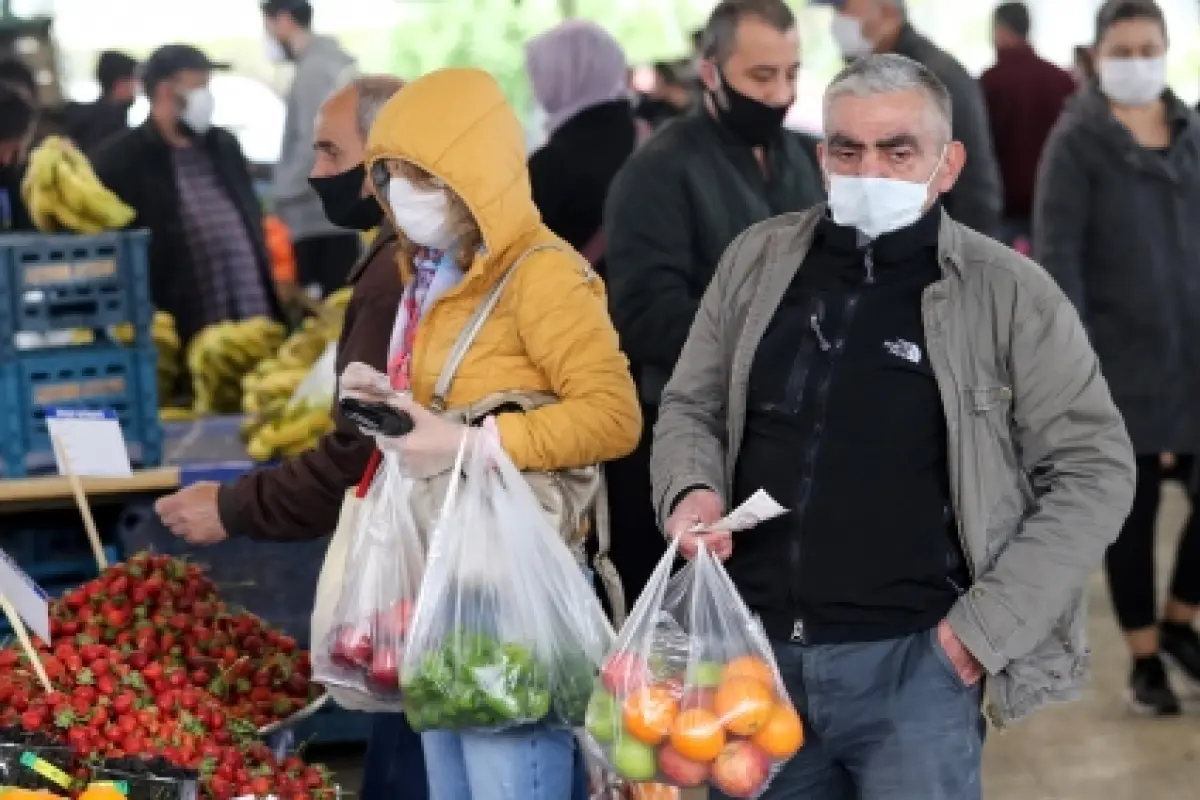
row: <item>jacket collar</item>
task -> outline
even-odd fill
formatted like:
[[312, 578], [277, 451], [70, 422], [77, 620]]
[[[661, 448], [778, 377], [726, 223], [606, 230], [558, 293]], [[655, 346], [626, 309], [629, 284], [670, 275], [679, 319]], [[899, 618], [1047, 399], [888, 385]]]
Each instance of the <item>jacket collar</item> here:
[[398, 236], [390, 221], [386, 219], [379, 227], [375, 237], [363, 254], [352, 268], [347, 279], [349, 284], [354, 284], [358, 282], [369, 265], [387, 248], [395, 245], [398, 241]]

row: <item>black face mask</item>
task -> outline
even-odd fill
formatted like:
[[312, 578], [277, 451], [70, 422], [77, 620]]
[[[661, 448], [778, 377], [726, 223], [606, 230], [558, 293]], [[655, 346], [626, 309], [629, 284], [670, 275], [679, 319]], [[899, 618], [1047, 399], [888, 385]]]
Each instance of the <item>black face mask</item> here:
[[730, 85], [723, 74], [718, 73], [721, 81], [721, 90], [717, 93], [710, 93], [718, 120], [739, 139], [749, 146], [756, 147], [765, 146], [778, 134], [789, 110], [789, 106], [777, 107], [768, 105], [740, 93]]
[[310, 184], [321, 200], [326, 217], [335, 225], [351, 230], [368, 231], [380, 225], [384, 217], [384, 212], [374, 197], [363, 197], [362, 192], [366, 175], [365, 166], [360, 164], [345, 172], [327, 177], [309, 178]]

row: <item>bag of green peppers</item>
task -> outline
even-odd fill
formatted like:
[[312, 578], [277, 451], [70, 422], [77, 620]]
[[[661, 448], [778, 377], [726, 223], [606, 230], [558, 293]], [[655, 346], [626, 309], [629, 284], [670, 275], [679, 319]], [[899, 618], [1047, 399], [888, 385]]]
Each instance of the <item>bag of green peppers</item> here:
[[544, 516], [534, 494], [487, 428], [462, 449], [430, 547], [425, 575], [418, 597], [401, 669], [403, 701], [410, 723], [415, 730], [496, 731], [536, 724], [573, 728], [582, 725], [599, 666], [615, 637], [593, 589], [571, 553]]

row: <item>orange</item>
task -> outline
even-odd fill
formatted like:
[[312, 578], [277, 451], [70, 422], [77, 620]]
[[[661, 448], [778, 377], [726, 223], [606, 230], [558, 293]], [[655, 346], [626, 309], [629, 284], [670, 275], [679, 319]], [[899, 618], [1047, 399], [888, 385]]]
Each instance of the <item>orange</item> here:
[[715, 710], [728, 732], [738, 736], [753, 736], [765, 727], [770, 719], [775, 707], [774, 694], [772, 690], [755, 678], [743, 677], [734, 677], [722, 683], [718, 689], [715, 702]]
[[675, 720], [670, 733], [671, 744], [680, 755], [689, 760], [702, 763], [714, 760], [719, 754], [724, 746], [726, 738], [720, 719], [712, 712], [701, 707], [682, 712]]
[[768, 687], [774, 689], [776, 682], [774, 670], [770, 664], [764, 660], [755, 656], [742, 656], [731, 661], [726, 665], [722, 673], [721, 682], [726, 682], [736, 677], [754, 678]]
[[767, 723], [753, 738], [753, 743], [777, 761], [789, 759], [800, 749], [804, 741], [804, 732], [803, 725], [796, 711], [790, 705], [779, 705], [774, 709]]
[[657, 783], [637, 783], [630, 787], [632, 800], [680, 800], [680, 793], [677, 788]]
[[647, 745], [657, 745], [667, 737], [678, 713], [678, 703], [669, 690], [659, 687], [646, 687], [631, 694], [625, 701], [623, 708], [623, 721], [626, 731], [635, 739]]

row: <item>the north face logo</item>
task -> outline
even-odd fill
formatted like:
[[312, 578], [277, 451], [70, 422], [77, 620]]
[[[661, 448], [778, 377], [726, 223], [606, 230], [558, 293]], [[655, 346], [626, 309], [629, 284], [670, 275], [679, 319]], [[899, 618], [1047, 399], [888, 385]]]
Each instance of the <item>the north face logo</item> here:
[[921, 363], [922, 357], [920, 346], [902, 339], [895, 339], [883, 342], [885, 349], [892, 355], [915, 364]]

